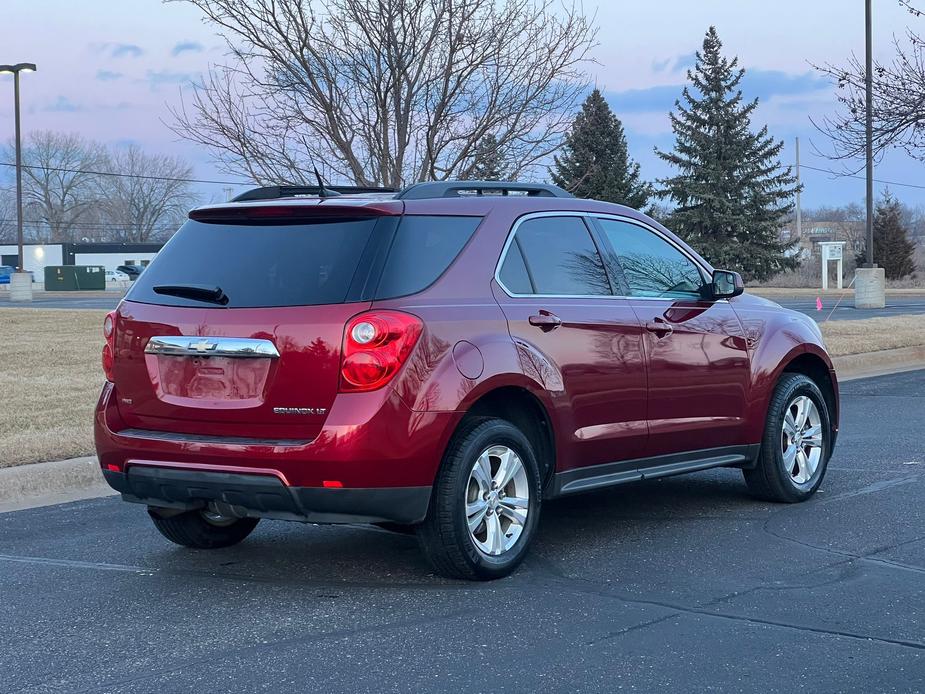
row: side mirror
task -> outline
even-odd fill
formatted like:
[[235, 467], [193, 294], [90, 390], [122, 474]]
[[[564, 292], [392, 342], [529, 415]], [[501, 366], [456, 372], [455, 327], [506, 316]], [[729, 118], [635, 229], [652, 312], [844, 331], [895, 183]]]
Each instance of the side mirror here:
[[711, 288], [712, 298], [717, 299], [731, 298], [740, 295], [744, 292], [744, 283], [740, 274], [734, 271], [722, 270], [714, 270], [712, 280]]

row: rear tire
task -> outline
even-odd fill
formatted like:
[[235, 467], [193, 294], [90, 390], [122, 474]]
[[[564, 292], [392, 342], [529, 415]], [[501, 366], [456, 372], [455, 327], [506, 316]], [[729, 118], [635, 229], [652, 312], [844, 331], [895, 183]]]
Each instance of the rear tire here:
[[831, 453], [832, 433], [829, 414], [824, 397], [815, 382], [803, 374], [786, 372], [777, 383], [769, 405], [765, 430], [756, 467], [742, 470], [751, 494], [763, 500], [788, 503], [802, 502], [810, 498], [821, 485]]
[[535, 533], [541, 509], [540, 475], [533, 448], [526, 436], [506, 419], [480, 418], [469, 421], [454, 437], [446, 453], [436, 480], [427, 517], [418, 530], [418, 539], [424, 553], [435, 570], [446, 577], [474, 580], [493, 580], [510, 574], [522, 561]]
[[216, 516], [203, 510], [195, 510], [168, 516], [161, 516], [157, 509], [149, 508], [149, 514], [157, 530], [170, 541], [182, 546], [199, 549], [216, 549], [232, 546], [244, 540], [254, 529], [260, 520], [255, 518], [228, 518]]

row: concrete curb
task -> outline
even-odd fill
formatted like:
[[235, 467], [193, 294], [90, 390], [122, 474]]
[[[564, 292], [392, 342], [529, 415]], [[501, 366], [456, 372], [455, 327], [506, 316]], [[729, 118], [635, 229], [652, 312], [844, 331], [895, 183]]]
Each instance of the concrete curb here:
[[113, 492], [104, 479], [95, 456], [65, 460], [16, 466], [8, 468], [0, 468], [0, 511], [6, 511], [39, 506], [71, 500], [101, 496]]
[[844, 381], [867, 377], [907, 371], [925, 368], [925, 345], [838, 356], [832, 359], [839, 381]]

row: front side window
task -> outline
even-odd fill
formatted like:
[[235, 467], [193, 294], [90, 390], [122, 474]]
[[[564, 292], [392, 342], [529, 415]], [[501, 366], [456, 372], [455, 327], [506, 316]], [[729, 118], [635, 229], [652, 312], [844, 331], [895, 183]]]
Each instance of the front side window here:
[[599, 253], [583, 220], [579, 217], [551, 216], [529, 219], [519, 224], [499, 274], [501, 281], [512, 293], [568, 296], [611, 295], [611, 288]]
[[598, 218], [605, 240], [610, 247], [605, 252], [610, 266], [622, 272], [631, 296], [667, 298], [681, 298], [698, 297], [705, 280], [695, 263], [673, 245], [658, 235], [636, 224], [612, 219]]

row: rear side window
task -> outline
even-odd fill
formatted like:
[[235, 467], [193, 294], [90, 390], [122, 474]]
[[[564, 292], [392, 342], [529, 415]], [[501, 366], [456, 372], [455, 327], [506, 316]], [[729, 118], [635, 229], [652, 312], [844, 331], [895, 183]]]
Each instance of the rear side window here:
[[[611, 288], [598, 251], [584, 222], [580, 217], [552, 216], [529, 219], [520, 224], [510, 247], [500, 274], [501, 280], [511, 292], [569, 296], [598, 295], [611, 295]], [[519, 288], [524, 286], [518, 262], [524, 263], [524, 271], [532, 285], [533, 291], [523, 292], [505, 282], [506, 277], [515, 278]]]
[[519, 241], [515, 238], [509, 248], [499, 275], [501, 283], [511, 292], [517, 294], [532, 294], [536, 293], [525, 264]]
[[406, 296], [424, 290], [439, 278], [448, 268], [468, 241], [481, 221], [481, 217], [455, 216], [429, 216], [408, 215], [401, 219], [381, 276], [376, 297], [382, 299]]
[[376, 217], [281, 226], [210, 224], [191, 220], [185, 223], [138, 278], [127, 295], [128, 300], [154, 304], [210, 308], [210, 304], [184, 297], [156, 293], [154, 287], [174, 285], [195, 285], [220, 288], [228, 298], [227, 308], [241, 308], [328, 304], [345, 302], [369, 241], [377, 222]]

